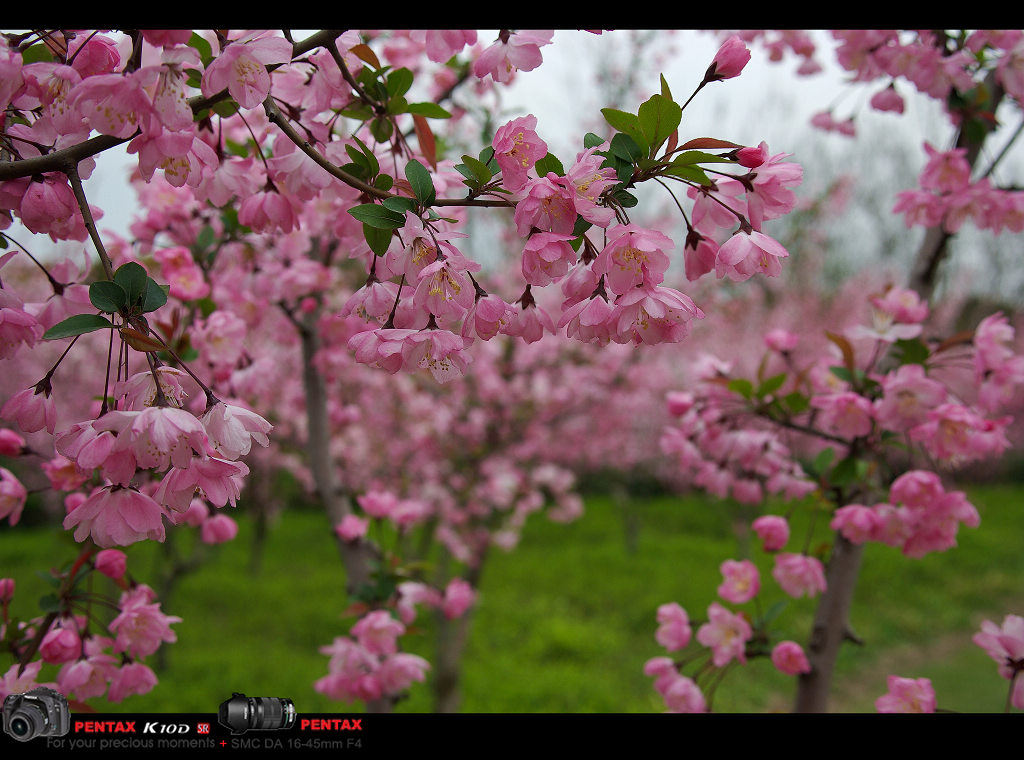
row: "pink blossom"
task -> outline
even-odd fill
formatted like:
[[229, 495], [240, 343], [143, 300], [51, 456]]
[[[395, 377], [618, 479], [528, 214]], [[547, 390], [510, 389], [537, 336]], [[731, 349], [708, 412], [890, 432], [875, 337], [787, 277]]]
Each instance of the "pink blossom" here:
[[474, 602], [476, 598], [476, 592], [468, 582], [461, 578], [452, 578], [446, 587], [441, 605], [442, 612], [448, 620], [461, 617]]
[[474, 303], [475, 292], [466, 270], [450, 259], [436, 261], [424, 267], [420, 273], [413, 299], [415, 305], [428, 311], [438, 317], [450, 316], [454, 318], [462, 318]]
[[749, 560], [738, 561], [732, 560], [726, 560], [720, 567], [724, 580], [717, 590], [718, 595], [726, 601], [736, 604], [742, 604], [751, 600], [760, 591], [760, 580], [758, 571], [755, 565]]
[[139, 466], [148, 469], [164, 470], [171, 466], [182, 469], [190, 465], [195, 452], [205, 452], [207, 437], [206, 431], [198, 419], [188, 412], [171, 407], [147, 407], [137, 415], [126, 430], [118, 436], [117, 450], [130, 449], [134, 455]]
[[357, 639], [360, 645], [373, 654], [393, 654], [397, 652], [396, 638], [405, 632], [405, 625], [394, 618], [386, 610], [376, 610], [369, 613], [362, 618], [352, 627], [351, 632]]
[[882, 713], [934, 713], [936, 708], [936, 701], [934, 691], [930, 680], [925, 678], [917, 679], [904, 678], [893, 675], [889, 675], [887, 680], [888, 686], [888, 693], [877, 699], [875, 703], [876, 711]]
[[712, 649], [712, 662], [717, 667], [723, 667], [733, 659], [745, 664], [745, 645], [752, 635], [752, 630], [746, 619], [741, 615], [732, 613], [714, 601], [708, 608], [709, 622], [701, 626], [697, 633], [698, 642]]
[[607, 245], [603, 248], [593, 266], [596, 275], [606, 275], [607, 283], [616, 294], [624, 294], [635, 286], [642, 285], [655, 286], [662, 282], [669, 263], [668, 252], [674, 247], [671, 239], [659, 232], [629, 224], [616, 226], [609, 232]]
[[22, 197], [19, 209], [19, 215], [22, 222], [29, 231], [41, 234], [49, 234], [53, 240], [62, 239], [84, 240], [84, 223], [76, 200], [66, 178], [62, 175], [46, 174], [41, 179], [33, 179]]
[[863, 505], [851, 504], [837, 509], [830, 523], [831, 528], [840, 532], [848, 540], [855, 544], [860, 544], [870, 540], [875, 540], [881, 527], [881, 518], [874, 509]]
[[27, 499], [27, 491], [18, 479], [7, 469], [0, 467], [0, 519], [7, 518], [11, 526], [18, 523]]
[[718, 243], [710, 237], [703, 236], [695, 230], [687, 234], [684, 250], [685, 273], [688, 281], [694, 281], [715, 269], [719, 248]]
[[299, 224], [296, 210], [288, 198], [275, 190], [255, 193], [244, 199], [238, 209], [238, 219], [240, 223], [249, 227], [256, 232], [278, 232], [287, 233], [293, 231]]
[[218, 544], [227, 542], [232, 540], [237, 536], [238, 530], [238, 523], [226, 514], [215, 514], [202, 523], [200, 536], [202, 541], [207, 544]]
[[779, 260], [789, 255], [785, 248], [771, 237], [755, 230], [748, 233], [736, 233], [719, 248], [715, 267], [716, 275], [719, 279], [726, 277], [734, 281], [745, 281], [758, 272], [774, 277], [781, 274], [781, 264]]
[[73, 106], [80, 111], [93, 129], [104, 134], [123, 139], [131, 138], [140, 129], [146, 133], [160, 129], [150, 98], [143, 87], [144, 71], [125, 75], [117, 73], [105, 74], [87, 77], [75, 87], [71, 98]]
[[12, 359], [24, 344], [31, 348], [41, 339], [44, 329], [35, 317], [27, 313], [21, 300], [7, 289], [0, 289], [0, 359]]
[[0, 456], [11, 457], [16, 457], [21, 455], [26, 445], [25, 439], [14, 431], [7, 428], [0, 428]]
[[514, 193], [519, 192], [527, 184], [527, 173], [548, 151], [546, 144], [535, 131], [537, 124], [536, 116], [530, 115], [517, 118], [498, 128], [492, 141], [495, 157], [502, 174], [502, 183], [506, 189]]
[[97, 553], [94, 560], [96, 570], [110, 578], [116, 580], [122, 578], [126, 570], [126, 555], [119, 550], [113, 549], [105, 549]]
[[109, 548], [115, 545], [127, 545], [140, 540], [150, 539], [162, 542], [165, 537], [161, 507], [151, 498], [135, 490], [118, 486], [107, 486], [96, 491], [87, 500], [64, 518], [63, 525], [66, 531], [76, 526], [75, 541], [82, 542], [88, 534], [100, 547]]
[[35, 432], [45, 428], [49, 433], [53, 434], [56, 424], [56, 408], [48, 387], [41, 389], [37, 386], [20, 391], [9, 399], [0, 410], [0, 417], [14, 421], [23, 432]]
[[76, 463], [58, 454], [54, 459], [40, 465], [50, 481], [51, 488], [60, 491], [72, 491], [78, 488], [91, 476], [91, 472], [87, 472], [78, 467]]
[[839, 393], [822, 395], [813, 397], [810, 404], [815, 408], [821, 410], [820, 421], [824, 429], [844, 438], [854, 438], [868, 436], [873, 428], [874, 408], [868, 399], [851, 390]]
[[787, 675], [795, 675], [811, 672], [811, 667], [802, 648], [796, 643], [792, 641], [782, 641], [774, 648], [771, 655], [771, 660], [776, 669]]
[[931, 190], [948, 193], [963, 189], [967, 186], [970, 180], [970, 166], [966, 158], [967, 148], [958, 148], [947, 151], [938, 151], [926, 142], [923, 147], [930, 158], [920, 177], [920, 187], [925, 190]]
[[138, 662], [134, 662], [123, 666], [113, 674], [107, 696], [108, 701], [116, 703], [121, 701], [128, 696], [146, 694], [157, 684], [158, 680], [156, 676], [148, 666]]
[[[474, 45], [477, 41], [477, 30], [426, 30], [421, 33], [424, 38], [425, 50], [429, 59], [436, 63], [445, 63], [453, 56], [461, 52], [466, 45]], [[415, 31], [413, 39], [417, 39]]]
[[703, 713], [707, 711], [707, 705], [702, 693], [696, 683], [686, 676], [678, 675], [663, 687], [662, 695], [669, 712], [678, 713]]
[[220, 507], [230, 504], [234, 507], [241, 492], [244, 477], [250, 472], [248, 466], [241, 462], [220, 460], [214, 457], [197, 458], [191, 458], [185, 469], [171, 468], [163, 478], [154, 494], [154, 498], [160, 503], [175, 511], [184, 512], [191, 504], [197, 488], [211, 504]]
[[648, 345], [679, 342], [688, 335], [690, 322], [695, 318], [702, 319], [704, 314], [687, 295], [671, 288], [644, 284], [628, 291], [616, 299], [614, 310], [608, 320], [608, 325], [612, 331], [611, 339], [623, 343], [631, 340], [636, 344], [644, 343]]
[[480, 298], [475, 302], [466, 315], [461, 334], [465, 338], [472, 338], [474, 331], [482, 340], [489, 340], [500, 332], [504, 333], [518, 311], [516, 307], [504, 301], [499, 297], [494, 295], [489, 295]]
[[586, 220], [600, 227], [606, 227], [614, 220], [614, 211], [610, 208], [598, 205], [603, 192], [618, 182], [613, 168], [601, 168], [605, 158], [597, 152], [607, 150], [607, 143], [600, 145], [589, 148], [577, 154], [576, 161], [567, 171], [565, 177], [576, 189], [574, 205], [578, 213]]
[[[986, 620], [981, 623], [981, 632], [974, 635], [972, 641], [984, 649], [999, 666], [999, 672], [1002, 677], [1012, 679], [1024, 666], [1024, 617], [1010, 614], [1005, 616], [1002, 626], [998, 626], [993, 622]], [[1014, 706], [1024, 709], [1021, 705], [1014, 702]]]
[[149, 588], [142, 586], [123, 594], [119, 602], [120, 613], [109, 625], [110, 631], [116, 635], [115, 652], [126, 652], [133, 658], [143, 657], [154, 653], [163, 642], [172, 643], [177, 640], [176, 634], [171, 630], [170, 625], [181, 622], [181, 618], [163, 614], [158, 603], [152, 601], [153, 595]]
[[897, 92], [894, 85], [890, 84], [889, 86], [878, 92], [873, 95], [870, 101], [871, 107], [877, 110], [885, 112], [893, 112], [901, 115], [904, 111], [904, 100]]
[[475, 76], [482, 79], [489, 75], [497, 82], [509, 83], [517, 70], [530, 71], [538, 67], [542, 62], [542, 55], [539, 48], [550, 43], [554, 30], [520, 30], [514, 33], [505, 32], [473, 62], [472, 71]]
[[[40, 645], [39, 652], [44, 661], [51, 663], [65, 663], [78, 658], [82, 653], [82, 642], [76, 630], [72, 627], [68, 627], [58, 623], [47, 632]], [[62, 621], [70, 622], [73, 627], [73, 621]]]
[[924, 367], [916, 364], [906, 364], [889, 373], [882, 378], [883, 397], [874, 401], [874, 413], [880, 424], [887, 429], [902, 432], [926, 421], [928, 412], [946, 400], [947, 391], [942, 384], [926, 377]]
[[769, 349], [782, 353], [789, 352], [796, 348], [799, 342], [799, 335], [783, 329], [772, 329], [765, 334], [763, 339], [765, 344]]
[[10, 602], [14, 594], [16, 584], [14, 578], [0, 578], [0, 603], [6, 604]]
[[764, 550], [768, 552], [779, 551], [788, 541], [790, 533], [788, 522], [784, 517], [772, 515], [765, 515], [753, 521], [752, 527], [762, 541]]
[[516, 205], [514, 220], [520, 237], [528, 237], [534, 229], [568, 235], [573, 231], [577, 214], [574, 202], [576, 194], [574, 189], [565, 178], [560, 178], [550, 171], [545, 177], [528, 180], [523, 189], [523, 197]]
[[657, 620], [660, 624], [655, 636], [656, 641], [670, 652], [685, 648], [690, 642], [692, 635], [692, 631], [686, 611], [678, 604], [673, 602], [660, 605], [657, 612]]
[[758, 147], [745, 147], [736, 151], [736, 158], [739, 164], [745, 167], [754, 169], [765, 163], [769, 156], [767, 145], [765, 142], [761, 142]]
[[203, 73], [201, 87], [204, 97], [210, 97], [226, 88], [232, 97], [242, 108], [251, 109], [261, 104], [270, 93], [271, 77], [266, 65], [288, 63], [292, 56], [292, 44], [280, 37], [265, 37], [255, 40], [250, 37], [230, 43]]
[[704, 82], [719, 81], [738, 76], [749, 61], [751, 57], [750, 53], [742, 39], [737, 35], [731, 35], [720, 47], [706, 73], [704, 78]]
[[413, 654], [402, 652], [398, 652], [387, 657], [381, 662], [376, 674], [382, 693], [396, 695], [408, 689], [413, 682], [424, 682], [426, 678], [426, 673], [430, 668], [430, 664], [423, 658]]
[[527, 283], [541, 287], [556, 282], [566, 275], [570, 267], [576, 263], [578, 257], [569, 242], [573, 239], [571, 235], [548, 232], [537, 232], [531, 235], [524, 246], [522, 258], [522, 273]]
[[264, 447], [269, 445], [268, 433], [273, 429], [272, 425], [259, 415], [243, 407], [219, 402], [205, 412], [201, 420], [206, 432], [210, 446], [224, 458], [232, 461], [248, 454], [254, 441]]
[[812, 597], [826, 590], [826, 582], [822, 565], [818, 559], [803, 554], [783, 553], [776, 555], [775, 565], [772, 574], [784, 592], [795, 598], [799, 598], [805, 594]]
[[335, 532], [343, 541], [350, 542], [356, 541], [366, 535], [368, 529], [369, 521], [352, 514], [346, 514], [335, 528]]

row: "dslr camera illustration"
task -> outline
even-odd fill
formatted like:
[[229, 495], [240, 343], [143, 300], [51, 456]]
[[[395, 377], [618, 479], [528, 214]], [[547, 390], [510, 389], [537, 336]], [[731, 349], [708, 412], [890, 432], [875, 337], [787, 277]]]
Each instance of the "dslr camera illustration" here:
[[65, 696], [53, 689], [45, 687], [39, 687], [20, 694], [10, 694], [5, 698], [3, 706], [3, 731], [18, 741], [28, 741], [36, 737], [57, 737], [66, 735], [70, 728], [70, 712]]
[[242, 734], [249, 730], [278, 730], [291, 728], [295, 724], [296, 712], [292, 700], [279, 698], [248, 698], [242, 693], [233, 693], [233, 697], [221, 703], [218, 715], [218, 722], [234, 734]]

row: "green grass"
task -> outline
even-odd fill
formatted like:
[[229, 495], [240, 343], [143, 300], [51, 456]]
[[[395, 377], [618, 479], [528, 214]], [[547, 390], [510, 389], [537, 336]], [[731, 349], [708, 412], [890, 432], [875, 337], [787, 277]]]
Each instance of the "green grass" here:
[[[664, 602], [677, 600], [697, 622], [715, 599], [721, 561], [738, 556], [743, 540], [736, 508], [708, 499], [665, 497], [638, 500], [625, 508], [607, 498], [591, 497], [583, 519], [569, 526], [532, 518], [516, 551], [489, 555], [463, 666], [463, 710], [469, 712], [654, 712], [664, 708], [641, 667], [648, 658], [665, 654], [653, 639], [656, 608]], [[252, 524], [241, 515], [239, 539], [220, 547], [202, 547], [208, 558], [196, 572], [184, 576], [163, 609], [184, 619], [174, 626], [179, 641], [166, 647], [167, 665], [155, 690], [112, 706], [93, 701], [98, 709], [149, 712], [212, 711], [235, 690], [251, 696], [289, 696], [301, 712], [330, 712], [347, 709], [313, 691], [313, 682], [326, 674], [327, 658], [318, 651], [352, 624], [340, 615], [347, 603], [340, 560], [324, 517], [295, 509], [284, 513], [270, 532], [259, 572], [250, 570]], [[941, 707], [962, 711], [1002, 710], [1006, 685], [985, 653], [969, 641], [983, 619], [1024, 612], [1024, 520], [1020, 519], [1024, 490], [1014, 485], [974, 487], [969, 494], [983, 516], [980, 529], [961, 529], [958, 549], [912, 561], [887, 546], [867, 546], [853, 610], [853, 627], [866, 646], [845, 648], [837, 666], [834, 709], [871, 712], [889, 673], [933, 679]], [[11, 613], [23, 618], [38, 614], [35, 602], [49, 589], [33, 572], [67, 539], [51, 529], [0, 530], [0, 576], [16, 576], [18, 587]], [[714, 697], [714, 708], [723, 712], [789, 710], [794, 683], [761, 658], [729, 673]], [[804, 643], [815, 604], [807, 599], [791, 601], [779, 622], [781, 636]], [[169, 547], [147, 544], [129, 547], [129, 570], [145, 582]], [[755, 552], [762, 576], [764, 605], [784, 598], [770, 577], [771, 560]], [[430, 621], [402, 641], [413, 651], [432, 659]], [[429, 688], [417, 684], [398, 711], [420, 712], [432, 709]], [[188, 555], [195, 539], [176, 530], [174, 548]], [[812, 547], [829, 532], [819, 516]], [[794, 526], [807, 524], [809, 509], [794, 514]], [[66, 545], [58, 556], [72, 557], [75, 549]]]

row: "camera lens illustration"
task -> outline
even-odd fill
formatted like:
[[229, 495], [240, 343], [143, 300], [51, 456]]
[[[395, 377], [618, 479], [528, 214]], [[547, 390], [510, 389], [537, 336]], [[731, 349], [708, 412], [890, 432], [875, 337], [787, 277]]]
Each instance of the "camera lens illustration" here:
[[294, 724], [296, 717], [295, 707], [290, 699], [276, 698], [247, 698], [244, 694], [234, 693], [232, 697], [220, 705], [218, 716], [219, 723], [234, 734], [241, 734], [248, 730], [277, 730], [291, 728]]
[[3, 706], [3, 731], [18, 741], [28, 741], [37, 737], [55, 737], [67, 734], [70, 727], [70, 713], [65, 696], [50, 688], [38, 687], [22, 694], [10, 694], [5, 698]]

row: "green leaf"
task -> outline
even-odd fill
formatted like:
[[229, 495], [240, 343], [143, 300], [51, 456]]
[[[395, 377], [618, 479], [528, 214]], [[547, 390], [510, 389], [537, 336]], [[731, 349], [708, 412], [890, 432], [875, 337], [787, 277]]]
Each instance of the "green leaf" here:
[[753, 385], [749, 380], [742, 378], [737, 378], [728, 382], [727, 387], [730, 390], [748, 399], [752, 397], [753, 393]]
[[584, 137], [583, 143], [585, 149], [599, 146], [605, 142], [605, 139], [589, 131]]
[[200, 251], [204, 250], [212, 246], [215, 240], [216, 234], [212, 226], [207, 225], [197, 234], [196, 243]]
[[135, 262], [129, 262], [118, 268], [114, 275], [114, 282], [122, 287], [126, 295], [127, 308], [132, 309], [140, 302], [146, 291], [146, 285], [148, 277], [145, 268]]
[[443, 119], [451, 118], [451, 113], [436, 103], [428, 102], [416, 102], [408, 105], [406, 112], [417, 115], [421, 115], [428, 118]]
[[92, 283], [89, 287], [89, 296], [92, 304], [101, 311], [112, 314], [126, 308], [128, 304], [127, 295], [123, 288], [114, 281], [102, 280]]
[[634, 207], [639, 203], [635, 196], [623, 189], [618, 189], [611, 196], [618, 204], [624, 208], [630, 208]]
[[204, 67], [205, 68], [209, 66], [213, 59], [213, 54], [211, 44], [198, 34], [194, 32], [186, 45], [195, 48], [199, 54]]
[[660, 95], [655, 95], [639, 106], [639, 124], [645, 138], [651, 147], [652, 153], [656, 151], [671, 135], [679, 126], [682, 114], [681, 107], [673, 101]]
[[839, 462], [833, 469], [829, 477], [830, 484], [841, 487], [850, 484], [856, 480], [860, 469], [858, 466], [859, 459], [848, 457]]
[[102, 316], [93, 314], [79, 314], [65, 319], [45, 332], [43, 336], [43, 340], [54, 340], [88, 333], [100, 329], [113, 327], [112, 323]]
[[756, 395], [761, 398], [772, 394], [782, 386], [788, 376], [784, 373], [770, 377], [760, 384]]
[[813, 468], [816, 473], [821, 474], [830, 466], [836, 453], [832, 447], [827, 447], [818, 454], [813, 461]]
[[429, 171], [419, 161], [412, 159], [407, 164], [405, 170], [406, 177], [410, 183], [415, 196], [419, 200], [422, 205], [427, 206], [433, 204], [436, 199], [436, 194]]
[[417, 202], [413, 199], [399, 196], [394, 196], [384, 200], [382, 204], [385, 208], [400, 214], [404, 214], [405, 212], [414, 210], [417, 206]]
[[375, 255], [382, 256], [386, 253], [390, 244], [392, 237], [392, 231], [385, 229], [377, 228], [365, 223], [363, 225], [363, 233], [368, 245]]
[[382, 116], [373, 119], [370, 124], [370, 131], [374, 138], [379, 142], [387, 142], [393, 133], [393, 126], [390, 120]]
[[361, 103], [344, 109], [340, 112], [342, 116], [360, 121], [366, 121], [373, 117], [373, 111], [371, 106]]
[[705, 172], [698, 166], [672, 164], [664, 173], [684, 179], [706, 186], [710, 186], [712, 182]]
[[605, 108], [600, 110], [608, 123], [620, 133], [628, 135], [637, 145], [641, 146], [643, 153], [647, 153], [650, 147], [644, 135], [638, 116], [627, 112], [609, 108]]
[[373, 185], [378, 189], [385, 191], [389, 191], [393, 186], [394, 180], [390, 175], [384, 174], [379, 174], [374, 180]]
[[678, 154], [673, 160], [673, 164], [689, 165], [701, 163], [734, 163], [731, 159], [702, 151], [692, 150]]
[[357, 137], [353, 134], [352, 138], [357, 144], [365, 157], [365, 164], [369, 169], [370, 175], [374, 176], [378, 174], [380, 170], [379, 163], [375, 155], [371, 149]]
[[611, 139], [611, 150], [614, 155], [632, 164], [634, 164], [645, 156], [646, 151], [638, 145], [636, 141], [629, 135], [622, 133], [618, 133]]
[[412, 71], [405, 67], [396, 69], [389, 73], [386, 80], [386, 85], [387, 93], [392, 97], [404, 95], [412, 86], [414, 79]]
[[363, 165], [352, 162], [339, 167], [342, 171], [361, 180], [369, 180], [369, 174], [367, 168]]
[[572, 232], [572, 235], [577, 238], [581, 236], [593, 226], [591, 222], [578, 215]]
[[895, 355], [901, 364], [925, 364], [930, 355], [930, 351], [925, 343], [919, 339], [902, 339], [895, 341], [894, 348]]
[[387, 101], [386, 112], [389, 114], [396, 115], [406, 113], [409, 105], [407, 100], [402, 96], [396, 96]]
[[462, 173], [469, 179], [476, 179], [480, 185], [489, 181], [493, 175], [487, 164], [468, 155], [462, 155], [464, 166], [469, 170], [469, 174]]
[[793, 391], [782, 398], [792, 414], [799, 414], [809, 408], [809, 399], [803, 394], [797, 391]]
[[661, 74], [660, 77], [661, 91], [661, 95], [667, 99], [672, 100], [672, 97], [669, 86], [663, 74]]
[[365, 204], [349, 209], [348, 213], [361, 222], [380, 229], [397, 229], [402, 227], [405, 221], [404, 215], [393, 211], [376, 204]]
[[42, 611], [48, 613], [57, 613], [61, 612], [61, 604], [57, 594], [47, 594], [39, 599], [39, 606]]
[[565, 175], [564, 167], [557, 157], [553, 154], [549, 152], [541, 159], [536, 162], [535, 169], [539, 177], [544, 177], [550, 172], [554, 172], [557, 176], [561, 177]]
[[355, 147], [347, 144], [344, 146], [347, 153], [354, 163], [364, 168], [369, 172], [370, 166], [364, 153]]
[[146, 291], [143, 299], [142, 308], [143, 313], [150, 313], [162, 307], [167, 302], [170, 285], [159, 285], [152, 279], [148, 277]]
[[211, 105], [211, 109], [218, 115], [222, 117], [227, 118], [233, 115], [239, 111], [239, 107], [236, 102], [230, 99], [225, 99], [227, 100], [219, 101]]
[[834, 375], [845, 382], [852, 383], [854, 380], [853, 375], [848, 368], [840, 366], [833, 366], [829, 368], [833, 375]]
[[44, 62], [48, 63], [53, 62], [53, 55], [46, 44], [41, 43], [31, 46], [22, 52], [22, 64], [25, 65], [32, 63]]

